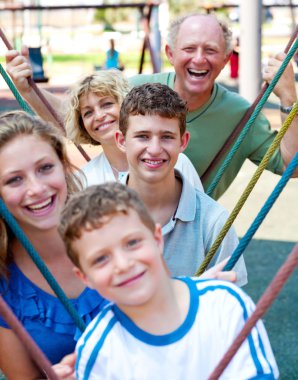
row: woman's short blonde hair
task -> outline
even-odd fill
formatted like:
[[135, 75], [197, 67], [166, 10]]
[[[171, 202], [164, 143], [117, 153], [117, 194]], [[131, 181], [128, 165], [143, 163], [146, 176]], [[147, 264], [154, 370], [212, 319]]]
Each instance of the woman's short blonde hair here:
[[100, 145], [100, 143], [91, 138], [84, 126], [81, 115], [80, 108], [80, 97], [89, 93], [94, 93], [100, 96], [112, 96], [121, 107], [121, 105], [123, 100], [130, 88], [128, 82], [122, 73], [117, 70], [102, 70], [84, 78], [73, 86], [69, 93], [69, 98], [67, 106], [67, 111], [65, 121], [65, 126], [68, 138], [77, 144], [85, 144]]

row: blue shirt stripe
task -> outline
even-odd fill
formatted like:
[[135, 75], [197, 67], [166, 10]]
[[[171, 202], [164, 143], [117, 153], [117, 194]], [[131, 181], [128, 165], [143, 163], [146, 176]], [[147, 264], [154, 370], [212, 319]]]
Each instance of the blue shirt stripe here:
[[[223, 289], [227, 291], [233, 296], [237, 299], [243, 310], [243, 314], [244, 320], [245, 322], [248, 318], [248, 312], [247, 310], [244, 302], [240, 295], [234, 290], [229, 287], [228, 287], [221, 285], [215, 285], [217, 286], [212, 285], [207, 287], [202, 290], [198, 290], [199, 295], [201, 295], [205, 294], [209, 291], [213, 291], [219, 289]], [[257, 374], [263, 374], [263, 371], [262, 366], [257, 355], [257, 353], [253, 340], [251, 333], [250, 333], [248, 337], [247, 337], [250, 349], [251, 355], [252, 358], [256, 368]], [[258, 335], [259, 341], [261, 341], [261, 338], [257, 328], [257, 326], [254, 327], [256, 328]], [[265, 358], [267, 362], [268, 362], [267, 358]], [[270, 366], [271, 370], [272, 372], [272, 368]]]
[[111, 309], [111, 305], [109, 305], [102, 311], [92, 329], [90, 329], [84, 338], [84, 340], [78, 348], [77, 351], [77, 358], [75, 367], [76, 373], [78, 373], [79, 363], [82, 355], [82, 351], [84, 347], [85, 347], [88, 340], [93, 334], [94, 330], [96, 329], [98, 325], [105, 316], [110, 309]]
[[109, 322], [107, 326], [100, 339], [95, 346], [90, 356], [86, 366], [83, 378], [83, 380], [88, 380], [93, 367], [99, 352], [107, 336], [117, 321], [116, 317], [113, 317]]

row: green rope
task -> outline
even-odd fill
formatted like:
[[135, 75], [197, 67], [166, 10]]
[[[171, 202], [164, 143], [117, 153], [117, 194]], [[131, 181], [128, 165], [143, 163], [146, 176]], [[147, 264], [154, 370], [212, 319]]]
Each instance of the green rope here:
[[268, 87], [249, 119], [232, 148], [225, 159], [215, 176], [212, 182], [208, 188], [206, 192], [207, 195], [211, 195], [219, 182], [224, 172], [230, 163], [236, 152], [239, 148], [242, 142], [248, 133], [251, 127], [261, 110], [268, 98], [279, 79], [283, 73], [286, 67], [297, 50], [298, 46], [298, 40], [297, 38], [289, 52], [285, 58], [269, 86]]
[[32, 115], [34, 115], [34, 113], [21, 96], [14, 84], [9, 77], [1, 64], [0, 65], [0, 72], [2, 76], [18, 102], [23, 110], [28, 113]]
[[282, 127], [276, 136], [263, 158], [254, 174], [240, 198], [237, 203], [226, 222], [205, 258], [203, 262], [198, 270], [195, 275], [198, 276], [202, 274], [206, 269], [212, 259], [225, 236], [244, 204], [267, 165], [272, 156], [278, 147], [282, 138], [285, 134], [292, 122], [295, 116], [298, 111], [298, 100], [294, 105], [292, 110], [286, 119]]

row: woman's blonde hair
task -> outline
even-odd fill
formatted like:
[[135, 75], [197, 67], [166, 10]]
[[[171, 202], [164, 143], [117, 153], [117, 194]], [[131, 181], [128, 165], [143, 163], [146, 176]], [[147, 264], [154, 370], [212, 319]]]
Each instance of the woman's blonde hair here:
[[[45, 122], [36, 116], [32, 116], [22, 111], [12, 111], [0, 115], [0, 151], [7, 144], [19, 136], [25, 135], [38, 137], [40, 139], [49, 143], [56, 153], [64, 168], [68, 192], [69, 195], [82, 189], [80, 181], [73, 172], [78, 170], [70, 161], [66, 152], [66, 148], [62, 134], [57, 128], [50, 124]], [[0, 275], [8, 276], [7, 265], [10, 261], [9, 252], [9, 248], [12, 238], [11, 231], [0, 215]], [[22, 156], [20, 159], [24, 159]]]
[[69, 93], [69, 98], [67, 106], [67, 112], [65, 120], [65, 126], [68, 138], [77, 144], [85, 144], [100, 145], [100, 143], [91, 138], [84, 126], [81, 115], [79, 102], [82, 95], [85, 95], [89, 93], [94, 93], [100, 96], [112, 96], [120, 106], [130, 88], [128, 82], [122, 73], [117, 70], [103, 70], [86, 77], [75, 84]]

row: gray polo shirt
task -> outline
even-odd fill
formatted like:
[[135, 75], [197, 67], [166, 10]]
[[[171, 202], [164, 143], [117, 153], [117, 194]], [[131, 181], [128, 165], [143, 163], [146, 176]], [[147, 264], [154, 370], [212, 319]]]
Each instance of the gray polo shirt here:
[[[226, 209], [206, 194], [194, 188], [186, 178], [175, 168], [175, 176], [182, 181], [182, 191], [178, 206], [174, 215], [168, 223], [162, 227], [162, 231], [164, 239], [164, 258], [172, 276], [193, 276], [199, 267], [225, 223], [229, 215]], [[235, 230], [231, 227], [220, 246], [215, 256], [209, 265], [209, 268], [232, 254], [239, 242]], [[243, 257], [241, 257], [234, 268], [237, 274], [237, 286], [244, 286], [247, 282], [247, 273]], [[128, 178], [128, 174], [121, 179], [122, 183], [127, 184]]]
[[[179, 203], [175, 214], [167, 224], [163, 226], [162, 230], [165, 242], [164, 253], [165, 260], [173, 276], [184, 275], [189, 276], [193, 276], [214, 242], [226, 221], [229, 215], [226, 209], [206, 194], [194, 188], [183, 176], [179, 171], [175, 170], [176, 177], [181, 179], [182, 183], [182, 191]], [[215, 256], [209, 265], [210, 267], [231, 255], [238, 244], [238, 239], [235, 230], [231, 227], [220, 246]], [[234, 269], [237, 274], [237, 285], [242, 286], [247, 283], [247, 273], [243, 257], [241, 257]]]

